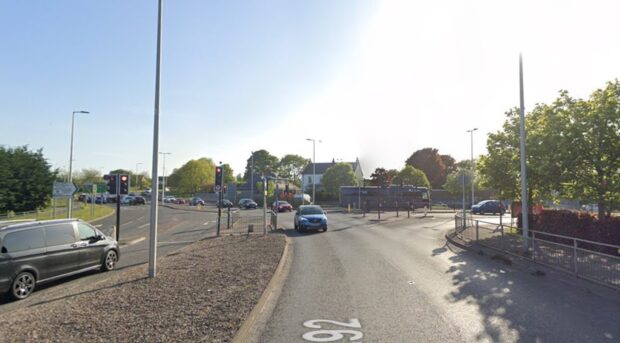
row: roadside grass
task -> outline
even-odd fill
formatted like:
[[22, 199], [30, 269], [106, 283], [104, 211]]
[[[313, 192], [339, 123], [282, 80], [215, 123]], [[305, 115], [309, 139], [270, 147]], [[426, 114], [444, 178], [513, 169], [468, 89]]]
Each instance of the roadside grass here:
[[[39, 211], [35, 211], [23, 214], [13, 215], [9, 217], [4, 217], [0, 220], [41, 220], [60, 219], [68, 217], [66, 207], [58, 207], [54, 210], [51, 206], [46, 209]], [[73, 217], [81, 219], [85, 221], [89, 221], [106, 216], [114, 212], [114, 208], [103, 205], [96, 204], [94, 207], [94, 215], [91, 214], [91, 204], [87, 204], [79, 202], [74, 202]]]

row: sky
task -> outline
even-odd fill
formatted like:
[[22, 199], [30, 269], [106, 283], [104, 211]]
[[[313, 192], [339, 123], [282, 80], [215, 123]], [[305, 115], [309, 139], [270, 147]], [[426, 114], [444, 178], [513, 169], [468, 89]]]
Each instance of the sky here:
[[[312, 158], [313, 146], [306, 138], [316, 139], [316, 162], [360, 160], [366, 178], [378, 167], [400, 169], [414, 151], [430, 146], [459, 160], [470, 158], [472, 141], [475, 156], [485, 153], [487, 134], [500, 130], [507, 110], [519, 105], [518, 58], [523, 54], [526, 111], [538, 103], [551, 103], [563, 88], [581, 99], [620, 75], [620, 28], [617, 24], [618, 1], [371, 1], [355, 0], [243, 1], [164, 1], [159, 151], [166, 154], [166, 174], [191, 159], [206, 157], [232, 165], [235, 174], [242, 173], [252, 151], [263, 149], [280, 158], [290, 153]], [[27, 145], [32, 149], [41, 149], [53, 168], [68, 169], [72, 111], [90, 111], [75, 116], [73, 171], [91, 167], [104, 173], [119, 168], [150, 172], [152, 166], [157, 0], [113, 1], [0, 1], [0, 145], [11, 147]], [[163, 174], [162, 158], [158, 158], [159, 174]], [[466, 130], [477, 128], [472, 137]]]

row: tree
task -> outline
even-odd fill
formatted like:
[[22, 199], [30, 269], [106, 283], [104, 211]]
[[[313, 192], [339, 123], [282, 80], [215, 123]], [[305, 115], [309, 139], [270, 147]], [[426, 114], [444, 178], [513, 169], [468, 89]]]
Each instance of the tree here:
[[372, 174], [371, 175], [371, 181], [370, 181], [373, 186], [386, 187], [390, 185], [392, 180], [391, 179], [390, 175], [386, 169], [382, 168], [376, 168], [374, 173]]
[[[253, 169], [254, 173], [263, 175], [274, 173], [278, 171], [279, 163], [279, 159], [275, 156], [272, 155], [267, 151], [263, 149], [262, 150], [254, 151], [250, 157], [248, 158], [245, 170], [244, 179], [249, 182], [250, 178], [250, 171], [253, 165], [254, 167]], [[252, 163], [252, 155], [254, 158], [253, 164]]]
[[224, 164], [222, 165], [223, 173], [223, 180], [224, 184], [232, 183], [235, 182], [234, 172], [233, 171], [232, 167], [228, 164]]
[[20, 212], [30, 211], [45, 207], [51, 197], [52, 191], [53, 183], [56, 178], [56, 172], [51, 170], [47, 161], [44, 157], [41, 149], [35, 152], [29, 151], [27, 146], [12, 148], [6, 148], [0, 145], [0, 212], [5, 212], [9, 211]]
[[429, 180], [432, 187], [435, 188], [441, 188], [445, 182], [447, 174], [446, 173], [446, 167], [442, 158], [437, 149], [431, 148], [424, 148], [413, 153], [405, 162], [406, 164], [423, 171]]
[[[461, 195], [464, 193], [467, 201], [471, 199], [471, 183], [473, 179], [473, 172], [468, 168], [459, 168], [448, 175], [446, 182], [442, 187], [452, 195]], [[478, 189], [477, 183], [474, 183], [475, 190], [479, 190]]]
[[215, 181], [215, 164], [211, 158], [201, 158], [196, 160], [191, 160], [185, 163], [182, 167], [175, 169], [171, 175], [167, 179], [167, 184], [176, 189], [177, 192], [184, 194], [194, 194], [198, 192], [203, 192], [211, 190]]
[[280, 177], [291, 179], [293, 183], [298, 186], [301, 186], [301, 174], [303, 170], [310, 162], [310, 160], [298, 155], [291, 154], [287, 154], [280, 160], [279, 167], [279, 173]]
[[351, 165], [347, 163], [338, 163], [333, 166], [327, 169], [324, 174], [321, 181], [327, 193], [333, 196], [338, 194], [341, 186], [351, 186], [356, 184], [356, 178]]
[[445, 172], [446, 176], [451, 173], [457, 169], [456, 165], [456, 161], [452, 156], [448, 155], [440, 155], [440, 157], [445, 167]]
[[419, 187], [430, 187], [430, 183], [427, 178], [424, 172], [411, 166], [407, 165], [393, 178], [392, 182], [395, 184], [411, 185]]
[[73, 177], [73, 181], [79, 188], [83, 189], [84, 185], [87, 183], [95, 184], [103, 181], [101, 173], [96, 169], [83, 169]]

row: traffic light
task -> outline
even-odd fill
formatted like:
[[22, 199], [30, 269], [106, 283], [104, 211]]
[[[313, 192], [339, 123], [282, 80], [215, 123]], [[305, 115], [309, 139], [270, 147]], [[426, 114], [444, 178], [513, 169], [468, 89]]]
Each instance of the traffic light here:
[[127, 195], [129, 192], [129, 175], [125, 174], [121, 175], [120, 176], [120, 194], [123, 195]]
[[216, 171], [215, 178], [215, 187], [217, 191], [218, 191], [222, 189], [223, 179], [223, 168], [219, 166], [217, 166], [215, 170]]
[[107, 192], [110, 194], [116, 194], [116, 175], [112, 174], [110, 175], [104, 175], [104, 180], [107, 180]]

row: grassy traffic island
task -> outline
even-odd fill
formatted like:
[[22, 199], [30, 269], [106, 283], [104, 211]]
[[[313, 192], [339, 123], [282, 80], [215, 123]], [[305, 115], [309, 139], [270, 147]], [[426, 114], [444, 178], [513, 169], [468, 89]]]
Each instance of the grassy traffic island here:
[[[187, 342], [191, 341], [226, 342], [231, 340], [257, 302], [276, 269], [284, 250], [285, 236], [280, 234], [272, 234], [265, 236], [233, 236], [205, 239], [159, 259], [157, 278], [147, 278], [147, 264], [110, 272], [92, 275], [56, 285], [39, 293], [35, 291], [31, 296], [34, 304], [0, 314], [0, 339], [9, 342], [37, 342], [42, 341], [59, 342], [120, 341], [143, 342]], [[72, 285], [79, 282], [79, 287]]]
[[[0, 216], [0, 220], [41, 220], [62, 219], [67, 218], [67, 207], [65, 203], [61, 206], [51, 207], [51, 206], [43, 210], [33, 211], [24, 213], [4, 215]], [[114, 207], [105, 205], [96, 204], [94, 205], [75, 201], [73, 206], [72, 217], [80, 219], [88, 222], [103, 218], [115, 212]]]

